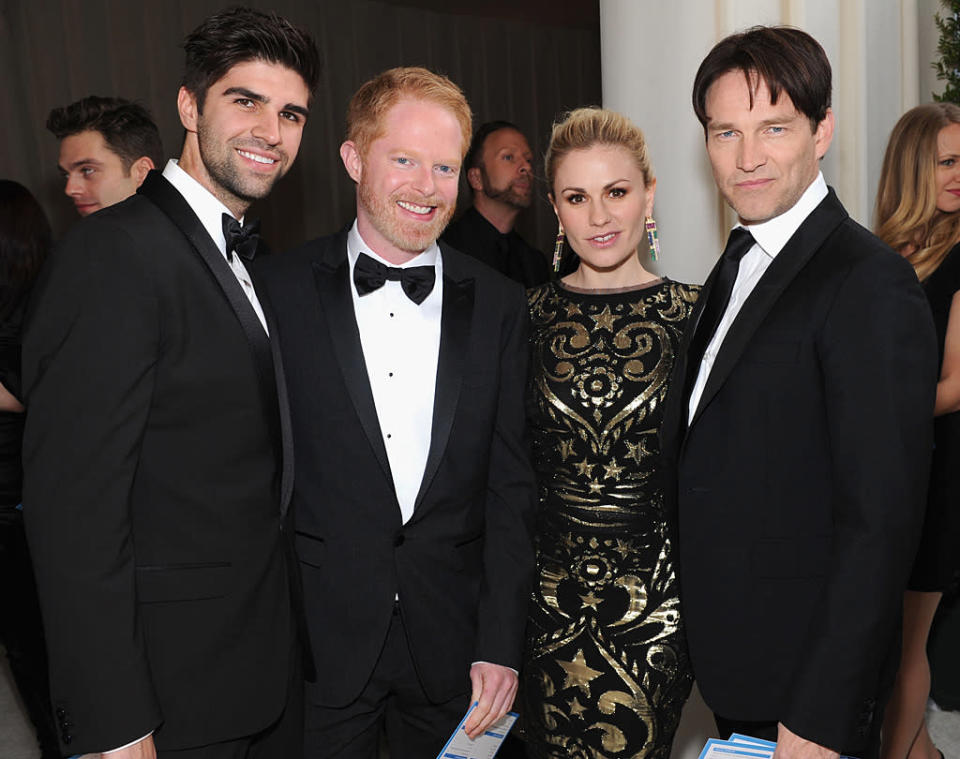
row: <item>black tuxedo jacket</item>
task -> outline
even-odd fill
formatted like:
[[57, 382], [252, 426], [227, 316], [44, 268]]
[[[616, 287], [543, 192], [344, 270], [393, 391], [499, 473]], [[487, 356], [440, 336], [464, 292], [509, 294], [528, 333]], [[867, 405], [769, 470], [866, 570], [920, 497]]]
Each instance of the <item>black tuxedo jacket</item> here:
[[310, 636], [317, 667], [316, 697], [325, 705], [341, 706], [356, 698], [370, 677], [385, 638], [397, 593], [414, 662], [428, 697], [439, 702], [468, 690], [470, 662], [481, 660], [518, 668], [533, 565], [531, 526], [533, 487], [524, 420], [528, 319], [523, 288], [443, 243], [443, 306], [431, 446], [413, 517], [403, 525], [367, 374], [350, 292], [351, 283], [344, 231], [268, 260], [259, 272], [275, 312], [289, 391], [297, 469], [293, 499], [297, 526], [296, 545], [301, 565]]
[[28, 411], [24, 451], [24, 512], [35, 566], [50, 654], [52, 697], [66, 754], [115, 749], [156, 729], [156, 743], [167, 750], [246, 736], [276, 720], [284, 707], [291, 651], [291, 595], [282, 524], [289, 494], [282, 492], [282, 474], [292, 475], [292, 459], [283, 456], [281, 427], [289, 423], [286, 409], [279, 410], [270, 341], [226, 262], [182, 196], [157, 172], [151, 172], [136, 196], [80, 222], [51, 257], [32, 302], [23, 345], [23, 371]]
[[[744, 304], [722, 344], [691, 424], [686, 428], [687, 397], [677, 391], [671, 400], [672, 449], [677, 456], [682, 599], [695, 675], [706, 702], [716, 712], [731, 719], [778, 720], [800, 736], [838, 750], [857, 745], [867, 733], [889, 664], [895, 668], [902, 596], [924, 511], [937, 368], [937, 350], [929, 308], [914, 273], [906, 261], [849, 218], [832, 189], [779, 253]], [[716, 268], [699, 299], [700, 308], [708, 299]], [[682, 378], [686, 369], [680, 361], [676, 377]]]

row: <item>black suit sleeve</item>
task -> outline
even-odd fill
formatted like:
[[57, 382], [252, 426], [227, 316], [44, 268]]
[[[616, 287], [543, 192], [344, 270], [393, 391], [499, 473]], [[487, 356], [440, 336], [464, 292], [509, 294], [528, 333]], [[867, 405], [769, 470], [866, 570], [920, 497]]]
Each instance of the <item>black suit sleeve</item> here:
[[486, 504], [486, 526], [484, 552], [484, 573], [481, 583], [479, 613], [480, 626], [477, 637], [475, 661], [486, 661], [519, 669], [519, 665], [533, 570], [532, 525], [534, 505], [534, 489], [526, 428], [524, 398], [527, 377], [529, 320], [525, 299], [521, 287], [509, 291], [517, 297], [508, 300], [509, 307], [502, 329], [498, 409], [491, 451]]
[[131, 529], [131, 498], [162, 342], [158, 300], [151, 288], [149, 266], [138, 254], [135, 242], [122, 230], [100, 219], [85, 221], [54, 255], [32, 302], [23, 347], [24, 385], [28, 406], [24, 448], [24, 512], [42, 606], [49, 651], [53, 701], [68, 752], [85, 753], [112, 749], [144, 736], [161, 723], [135, 600], [134, 545]]
[[782, 723], [802, 737], [838, 750], [849, 743], [851, 730], [869, 725], [872, 701], [890, 653], [895, 653], [903, 591], [923, 516], [931, 445], [932, 414], [937, 373], [937, 349], [928, 305], [912, 270], [904, 261], [887, 253], [865, 257], [846, 274], [818, 340], [829, 437], [833, 500], [834, 540], [819, 607], [806, 634], [805, 655], [797, 664], [788, 709]]

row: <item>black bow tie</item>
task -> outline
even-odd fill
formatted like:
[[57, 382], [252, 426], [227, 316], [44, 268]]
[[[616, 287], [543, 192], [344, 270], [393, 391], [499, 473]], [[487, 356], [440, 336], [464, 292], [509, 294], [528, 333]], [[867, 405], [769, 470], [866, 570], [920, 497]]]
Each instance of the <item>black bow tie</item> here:
[[237, 220], [225, 212], [222, 216], [222, 227], [226, 245], [226, 252], [228, 263], [234, 251], [242, 258], [248, 261], [252, 260], [256, 253], [259, 241], [259, 233], [260, 225], [259, 220], [251, 220], [242, 226]]
[[387, 280], [399, 281], [404, 292], [417, 306], [424, 301], [433, 289], [435, 282], [435, 269], [434, 265], [403, 268], [387, 266], [361, 252], [354, 268], [354, 281], [359, 295], [362, 296], [381, 288]]

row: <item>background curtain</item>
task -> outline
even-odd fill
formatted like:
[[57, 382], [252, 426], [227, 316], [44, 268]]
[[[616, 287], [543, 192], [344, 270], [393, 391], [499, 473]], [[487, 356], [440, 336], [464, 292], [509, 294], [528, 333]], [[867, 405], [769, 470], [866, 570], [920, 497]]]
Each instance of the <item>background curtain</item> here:
[[[599, 14], [596, 0], [571, 4], [556, 2], [419, 2], [247, 0], [249, 5], [276, 11], [313, 31], [321, 52], [324, 68], [297, 162], [267, 200], [255, 204], [250, 213], [262, 218], [265, 236], [277, 251], [340, 228], [354, 217], [354, 189], [339, 160], [347, 101], [360, 84], [383, 69], [399, 65], [423, 65], [446, 74], [462, 87], [474, 111], [475, 123], [493, 119], [513, 120], [528, 136], [535, 154], [537, 175], [542, 177], [542, 158], [553, 119], [567, 109], [601, 101]], [[182, 40], [202, 19], [227, 4], [217, 0], [0, 0], [0, 177], [14, 179], [28, 186], [46, 208], [58, 237], [79, 218], [66, 196], [57, 169], [58, 142], [44, 127], [49, 110], [91, 94], [127, 97], [148, 106], [160, 129], [167, 158], [179, 155], [183, 135], [176, 111], [176, 96], [183, 63]], [[534, 244], [550, 252], [556, 224], [541, 181], [534, 206], [520, 217], [517, 229]], [[470, 200], [462, 182], [461, 207]]]

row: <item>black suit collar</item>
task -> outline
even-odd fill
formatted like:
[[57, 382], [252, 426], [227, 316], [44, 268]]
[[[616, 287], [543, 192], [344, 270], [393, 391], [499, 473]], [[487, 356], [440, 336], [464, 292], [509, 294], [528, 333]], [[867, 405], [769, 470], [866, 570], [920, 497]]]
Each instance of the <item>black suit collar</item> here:
[[[324, 240], [313, 264], [315, 281], [331, 340], [351, 401], [377, 460], [384, 474], [392, 484], [393, 480], [365, 364], [350, 288], [351, 282], [347, 253], [347, 229]], [[430, 447], [424, 475], [415, 505], [415, 516], [437, 471], [448, 441], [460, 394], [466, 356], [468, 350], [474, 299], [474, 283], [458, 253], [440, 242], [443, 259], [443, 300], [440, 343]]]
[[[139, 194], [151, 201], [184, 235], [206, 265], [236, 316], [251, 348], [258, 375], [264, 407], [271, 424], [279, 423], [274, 415], [278, 408], [277, 382], [272, 344], [250, 302], [216, 244], [183, 196], [158, 170], [150, 172], [138, 190]], [[292, 489], [292, 441], [288, 424], [284, 424], [284, 409], [280, 409], [279, 428], [275, 430], [277, 439], [282, 441], [284, 465], [281, 488], [281, 515], [285, 515]]]
[[[785, 289], [823, 244], [827, 237], [849, 216], [831, 187], [826, 196], [804, 221], [770, 265], [746, 300], [722, 342], [691, 423], [695, 424], [701, 413], [721, 388], [755, 332]], [[705, 303], [717, 269], [715, 268], [708, 279], [699, 299], [700, 304]], [[682, 413], [688, 413], [685, 405]], [[694, 318], [699, 318], [699, 310]]]

